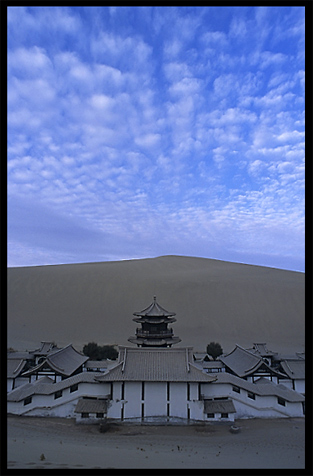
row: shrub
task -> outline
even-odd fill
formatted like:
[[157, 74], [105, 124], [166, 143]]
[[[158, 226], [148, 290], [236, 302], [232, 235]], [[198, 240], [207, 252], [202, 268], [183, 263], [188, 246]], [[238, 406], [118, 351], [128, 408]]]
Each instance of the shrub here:
[[118, 355], [118, 351], [116, 349], [113, 345], [108, 345], [100, 346], [97, 344], [93, 342], [86, 344], [83, 348], [83, 353], [87, 356], [92, 360], [100, 360], [107, 359], [114, 360], [116, 359]]
[[223, 350], [220, 344], [215, 342], [210, 342], [207, 346], [207, 350], [206, 348], [207, 354], [209, 354], [215, 361], [217, 357], [223, 354]]

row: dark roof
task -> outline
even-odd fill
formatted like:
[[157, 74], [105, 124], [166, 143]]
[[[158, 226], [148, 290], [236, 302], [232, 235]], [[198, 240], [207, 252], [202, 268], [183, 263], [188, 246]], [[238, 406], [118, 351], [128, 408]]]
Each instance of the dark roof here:
[[233, 372], [240, 377], [245, 377], [250, 375], [257, 371], [261, 366], [266, 367], [268, 371], [282, 377], [284, 376], [272, 368], [263, 360], [261, 356], [254, 354], [243, 348], [238, 345], [237, 344], [233, 351], [228, 354], [219, 357], [219, 360]]
[[140, 348], [120, 347], [119, 360], [116, 366], [110, 369], [101, 376], [96, 378], [99, 381], [153, 381], [158, 382], [162, 381], [179, 382], [213, 382], [216, 377], [211, 376], [203, 372], [192, 363], [192, 348], [157, 348], [149, 347]]
[[80, 353], [73, 348], [72, 344], [69, 345], [47, 356], [45, 360], [41, 363], [27, 371], [22, 375], [27, 376], [37, 372], [43, 368], [49, 367], [55, 372], [61, 375], [65, 376], [69, 376], [73, 374], [81, 366], [90, 358]]
[[226, 383], [240, 387], [247, 391], [261, 396], [274, 395], [282, 398], [288, 401], [293, 402], [301, 402], [305, 400], [304, 396], [301, 394], [284, 386], [283, 384], [276, 384], [268, 379], [263, 377], [257, 380], [255, 383], [249, 382], [241, 378], [226, 372], [221, 372], [214, 374], [217, 380], [211, 384], [213, 385], [221, 383]]
[[278, 354], [276, 353], [278, 352], [273, 352], [267, 349], [266, 343], [254, 343], [252, 349], [246, 349], [252, 353], [254, 353], [259, 355], [262, 357], [271, 357]]
[[13, 360], [20, 359], [30, 360], [34, 358], [33, 354], [27, 351], [9, 351], [7, 354], [7, 359], [15, 359]]
[[207, 413], [235, 413], [236, 411], [232, 400], [231, 399], [223, 400], [206, 400], [205, 398], [204, 403], [204, 412]]
[[35, 395], [39, 394], [44, 395], [48, 395], [52, 394], [57, 391], [62, 390], [71, 386], [75, 384], [84, 383], [92, 383], [99, 384], [95, 379], [96, 376], [100, 376], [102, 374], [99, 372], [81, 372], [81, 373], [65, 379], [54, 384], [53, 380], [46, 376], [39, 379], [31, 383], [27, 383], [16, 388], [7, 394], [7, 401], [20, 401], [31, 395]]
[[25, 359], [8, 359], [7, 362], [7, 378], [15, 378], [19, 376], [22, 372], [27, 362]]
[[54, 352], [60, 350], [54, 342], [42, 341], [41, 344], [42, 344], [40, 349], [35, 349], [37, 350], [32, 351], [32, 354], [37, 356], [42, 355], [47, 355], [52, 352]]
[[299, 379], [305, 379], [305, 360], [301, 359], [293, 360], [285, 360], [280, 363], [282, 369], [287, 375], [290, 379], [298, 380]]
[[201, 362], [201, 368], [206, 369], [220, 369], [224, 368], [224, 364], [220, 361], [216, 361], [218, 360], [214, 361], [205, 361]]
[[106, 360], [108, 359], [104, 359], [102, 360], [89, 360], [86, 362], [85, 362], [84, 366], [86, 369], [99, 368], [106, 368], [110, 367], [116, 363], [116, 361]]
[[83, 398], [78, 401], [78, 402], [75, 408], [74, 412], [79, 413], [105, 413], [107, 412], [108, 404], [108, 400], [106, 399], [87, 398]]
[[[133, 315], [143, 317], [168, 317], [176, 315], [176, 313], [175, 312], [171, 312], [166, 310], [158, 304], [156, 300], [156, 296], [154, 296], [154, 300], [148, 307], [143, 310], [142, 311], [133, 313]], [[158, 319], [156, 322], [160, 322]], [[171, 320], [172, 323], [175, 320]]]

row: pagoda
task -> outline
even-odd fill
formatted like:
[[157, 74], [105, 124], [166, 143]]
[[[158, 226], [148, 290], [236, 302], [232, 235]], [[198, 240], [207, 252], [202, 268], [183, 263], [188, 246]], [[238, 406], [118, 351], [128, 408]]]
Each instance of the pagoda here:
[[173, 337], [173, 328], [168, 328], [167, 325], [176, 321], [174, 317], [176, 313], [168, 311], [161, 307], [156, 300], [156, 296], [154, 296], [153, 302], [146, 308], [140, 312], [132, 313], [136, 316], [133, 320], [141, 325], [141, 328], [136, 328], [136, 336], [133, 336], [128, 339], [131, 343], [137, 344], [138, 347], [170, 347], [182, 340], [178, 337]]

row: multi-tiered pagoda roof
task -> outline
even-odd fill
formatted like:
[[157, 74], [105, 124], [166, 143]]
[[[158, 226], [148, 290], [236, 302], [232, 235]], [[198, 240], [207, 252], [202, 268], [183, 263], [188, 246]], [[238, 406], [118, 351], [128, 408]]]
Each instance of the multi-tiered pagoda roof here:
[[173, 336], [173, 329], [166, 327], [177, 320], [173, 317], [177, 313], [168, 311], [159, 305], [155, 296], [153, 302], [148, 307], [141, 311], [132, 314], [136, 316], [133, 320], [141, 325], [141, 328], [136, 328], [136, 336], [131, 336], [128, 340], [133, 343], [137, 344], [137, 346], [150, 347], [169, 347], [181, 341], [181, 338]]

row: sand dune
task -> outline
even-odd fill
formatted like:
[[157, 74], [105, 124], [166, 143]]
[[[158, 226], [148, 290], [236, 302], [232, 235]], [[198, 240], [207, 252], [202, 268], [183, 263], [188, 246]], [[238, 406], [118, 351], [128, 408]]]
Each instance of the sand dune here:
[[86, 342], [95, 341], [101, 344], [111, 344], [132, 345], [126, 340], [135, 333], [136, 323], [132, 321], [132, 313], [148, 306], [155, 294], [160, 305], [176, 313], [177, 322], [173, 324], [174, 333], [183, 339], [179, 346], [189, 345], [202, 352], [210, 341], [219, 341], [225, 351], [231, 351], [235, 343], [249, 347], [255, 342], [266, 342], [270, 349], [288, 353], [304, 350], [304, 273], [198, 258], [171, 256], [157, 258], [111, 262], [16, 268], [8, 268], [8, 345], [20, 350], [37, 348], [41, 340], [52, 340], [61, 345], [72, 343], [79, 350]]

